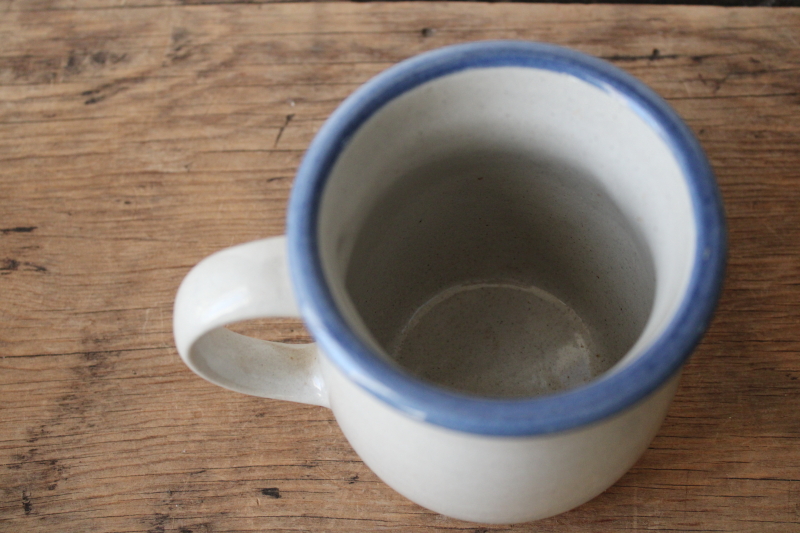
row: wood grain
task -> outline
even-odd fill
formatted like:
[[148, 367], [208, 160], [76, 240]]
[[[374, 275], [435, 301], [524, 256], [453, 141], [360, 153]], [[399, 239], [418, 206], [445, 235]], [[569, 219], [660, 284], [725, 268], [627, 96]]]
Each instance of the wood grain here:
[[[77, 532], [368, 531], [597, 531], [653, 531], [800, 532], [800, 72], [800, 10], [690, 7], [411, 3], [336, 3], [196, 6], [144, 1], [38, 0], [0, 3], [0, 475], [0, 530]], [[730, 223], [730, 263], [723, 297], [713, 326], [686, 369], [679, 392], [661, 432], [635, 468], [601, 496], [572, 512], [533, 524], [488, 527], [446, 519], [406, 501], [380, 482], [353, 454], [327, 409], [245, 397], [209, 385], [182, 366], [171, 342], [171, 306], [178, 283], [196, 261], [222, 247], [283, 232], [286, 200], [302, 153], [325, 118], [357, 85], [399, 60], [445, 44], [498, 37], [553, 41], [608, 59], [647, 82], [675, 106], [699, 136], [718, 174]], [[242, 324], [239, 331], [292, 343], [309, 340], [299, 321], [279, 320]]]

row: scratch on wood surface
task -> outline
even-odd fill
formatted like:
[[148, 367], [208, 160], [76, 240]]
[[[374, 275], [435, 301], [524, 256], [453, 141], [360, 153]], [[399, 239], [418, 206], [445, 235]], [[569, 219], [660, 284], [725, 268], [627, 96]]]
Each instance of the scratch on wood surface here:
[[279, 142], [285, 130], [288, 126], [292, 119], [294, 118], [295, 114], [286, 115], [284, 124], [280, 128], [278, 132], [274, 143], [273, 148], [277, 148]]
[[89, 90], [81, 92], [81, 96], [88, 97], [84, 102], [85, 105], [92, 105], [103, 101], [130, 88], [134, 85], [145, 82], [145, 77], [139, 76], [137, 77], [123, 77], [101, 85]]

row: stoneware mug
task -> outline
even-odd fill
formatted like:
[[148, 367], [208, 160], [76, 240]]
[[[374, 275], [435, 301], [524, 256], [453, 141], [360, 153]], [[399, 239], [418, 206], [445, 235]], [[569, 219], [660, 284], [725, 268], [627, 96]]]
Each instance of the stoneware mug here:
[[[709, 324], [722, 282], [726, 247], [723, 209], [710, 165], [689, 129], [663, 100], [637, 80], [605, 62], [568, 49], [529, 42], [502, 41], [457, 45], [426, 53], [392, 67], [362, 86], [335, 111], [310, 145], [296, 177], [288, 209], [287, 235], [235, 246], [204, 259], [184, 279], [175, 302], [174, 329], [178, 352], [192, 370], [213, 383], [247, 394], [330, 407], [353, 449], [380, 478], [407, 498], [444, 515], [484, 523], [511, 523], [539, 519], [572, 509], [606, 490], [634, 464], [657, 432], [676, 389], [681, 368]], [[256, 317], [302, 317], [317, 344], [288, 345], [257, 340], [225, 330], [224, 325]]]

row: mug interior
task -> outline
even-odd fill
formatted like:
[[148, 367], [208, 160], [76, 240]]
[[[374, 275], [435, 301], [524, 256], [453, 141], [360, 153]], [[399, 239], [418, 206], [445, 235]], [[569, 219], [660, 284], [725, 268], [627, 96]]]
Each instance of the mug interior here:
[[322, 192], [317, 229], [320, 259], [328, 288], [347, 324], [374, 353], [430, 384], [484, 397], [526, 398], [571, 388], [617, 372], [637, 359], [665, 330], [683, 302], [695, 261], [697, 236], [691, 195], [681, 168], [665, 139], [630, 105], [613, 92], [572, 75], [543, 68], [498, 66], [463, 70], [439, 76], [398, 95], [376, 110], [347, 140], [332, 167]]

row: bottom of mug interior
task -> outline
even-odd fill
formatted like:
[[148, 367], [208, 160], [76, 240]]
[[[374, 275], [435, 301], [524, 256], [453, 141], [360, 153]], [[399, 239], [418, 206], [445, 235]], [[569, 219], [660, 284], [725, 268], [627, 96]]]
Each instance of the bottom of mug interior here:
[[572, 388], [587, 383], [610, 368], [617, 360], [605, 357], [602, 348], [595, 342], [591, 327], [574, 309], [554, 295], [540, 288], [511, 283], [487, 282], [474, 282], [448, 288], [432, 298], [417, 310], [388, 349], [395, 361], [416, 376], [440, 386], [479, 396], [513, 398], [532, 397]]

